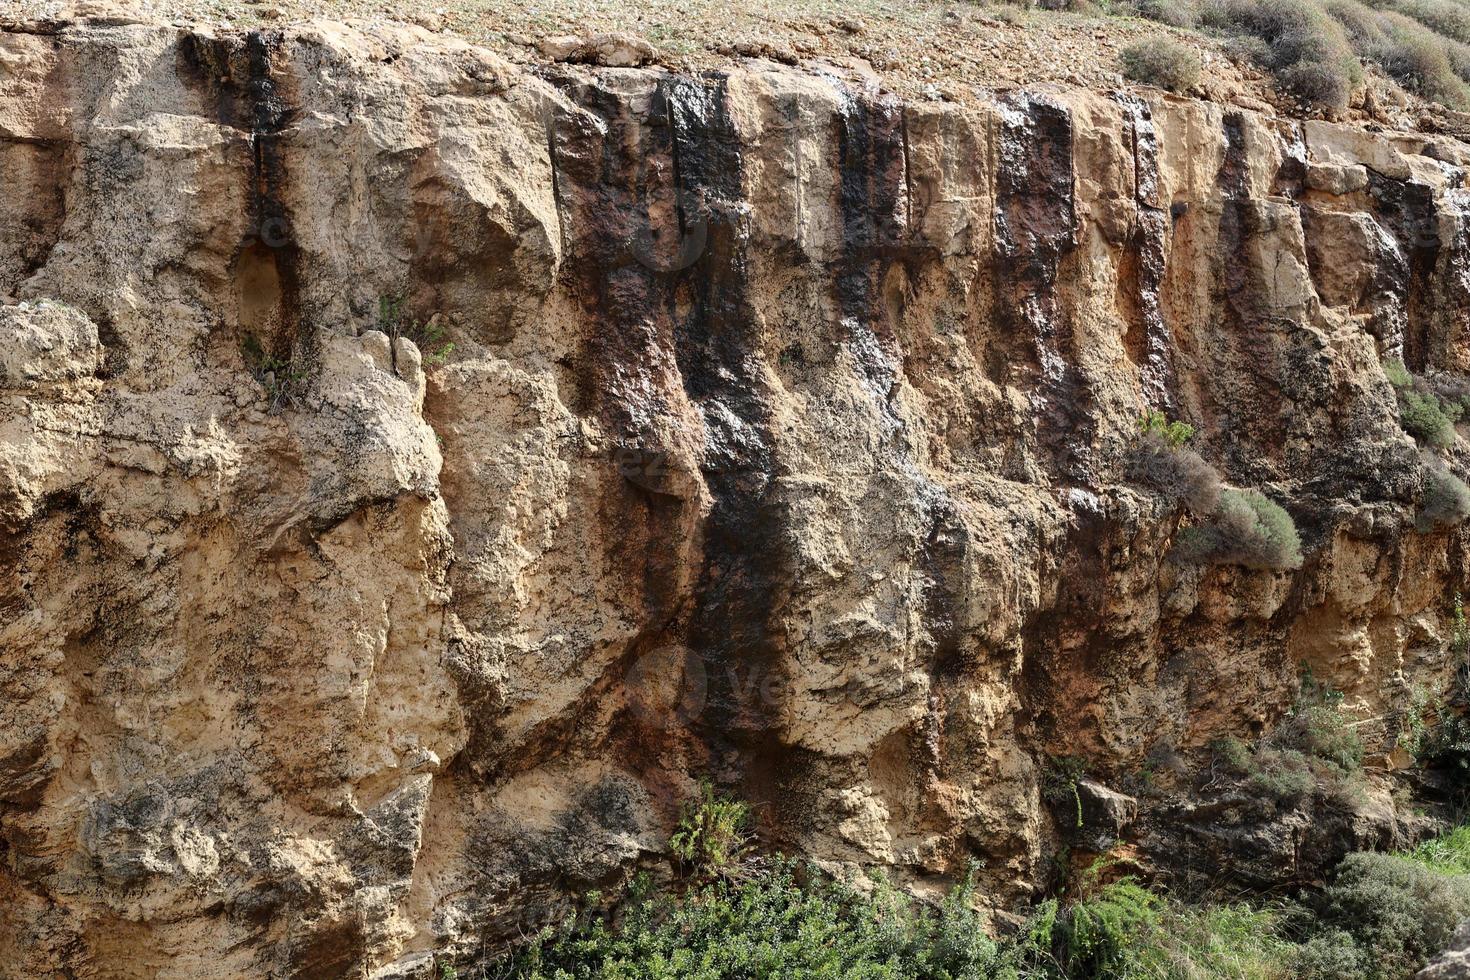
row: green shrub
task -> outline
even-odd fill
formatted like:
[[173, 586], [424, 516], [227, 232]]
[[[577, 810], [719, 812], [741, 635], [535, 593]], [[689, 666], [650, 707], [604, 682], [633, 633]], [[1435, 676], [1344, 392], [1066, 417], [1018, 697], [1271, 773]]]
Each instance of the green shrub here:
[[1355, 729], [1342, 712], [1343, 693], [1317, 680], [1308, 668], [1302, 675], [1298, 696], [1289, 713], [1271, 734], [1270, 740], [1274, 745], [1295, 749], [1313, 758], [1330, 764], [1345, 772], [1354, 772], [1361, 769], [1365, 749]]
[[728, 876], [737, 872], [741, 860], [748, 848], [749, 809], [744, 803], [717, 796], [710, 783], [701, 783], [701, 795], [697, 801], [684, 807], [680, 820], [669, 841], [670, 850], [686, 868], [711, 876]]
[[1253, 761], [1252, 749], [1242, 739], [1232, 736], [1215, 740], [1210, 746], [1214, 762], [1228, 772], [1238, 775], [1249, 774]]
[[1061, 951], [1058, 958], [1065, 966], [1068, 976], [1085, 977], [1122, 977], [1136, 971], [1130, 968], [1144, 956], [1161, 924], [1162, 901], [1131, 878], [1124, 878], [1101, 888], [1088, 897], [1070, 906], [1058, 920], [1057, 938]]
[[1461, 410], [1459, 405], [1443, 402], [1432, 392], [1405, 388], [1399, 390], [1400, 414], [1400, 424], [1417, 442], [1439, 448], [1446, 448], [1454, 444], [1455, 437], [1454, 422], [1458, 420]]
[[1313, 758], [1329, 763], [1345, 772], [1354, 772], [1361, 769], [1364, 753], [1363, 742], [1338, 708], [1333, 705], [1319, 703], [1298, 706], [1273, 733], [1272, 739], [1277, 745], [1291, 748]]
[[1309, 674], [1303, 679], [1302, 692], [1288, 715], [1254, 747], [1232, 737], [1211, 742], [1212, 766], [1218, 772], [1246, 780], [1250, 786], [1277, 803], [1293, 805], [1315, 794], [1341, 805], [1357, 803], [1363, 793], [1361, 770], [1364, 751], [1361, 740], [1340, 709], [1341, 696], [1316, 683]]
[[1177, 449], [1185, 445], [1196, 433], [1195, 427], [1178, 420], [1169, 420], [1163, 411], [1151, 410], [1138, 418], [1138, 427], [1141, 434], [1147, 439], [1152, 438], [1163, 442], [1171, 449]]
[[1300, 750], [1276, 748], [1266, 744], [1251, 748], [1236, 738], [1218, 740], [1212, 745], [1214, 764], [1219, 771], [1245, 779], [1251, 787], [1277, 803], [1293, 805], [1311, 796], [1317, 785], [1317, 778], [1307, 757]]
[[1326, 0], [1325, 8], [1347, 29], [1353, 47], [1361, 54], [1378, 64], [1407, 90], [1449, 105], [1463, 105], [1466, 101], [1467, 89], [1462, 79], [1457, 75], [1450, 49], [1464, 46], [1439, 36], [1419, 22], [1392, 10], [1371, 9], [1356, 0]]
[[1183, 561], [1200, 564], [1238, 564], [1253, 569], [1284, 570], [1300, 568], [1303, 560], [1300, 537], [1290, 516], [1284, 509], [1255, 490], [1224, 489], [1220, 492], [1215, 510], [1208, 522], [1186, 529], [1176, 548], [1176, 556]]
[[1187, 90], [1199, 81], [1202, 68], [1200, 59], [1192, 49], [1181, 42], [1166, 38], [1152, 38], [1130, 44], [1120, 52], [1124, 76], [1131, 80], [1160, 87], [1176, 93]]
[[1470, 516], [1470, 488], [1437, 460], [1429, 458], [1424, 468], [1424, 486], [1417, 523], [1421, 531], [1457, 525]]
[[1352, 935], [1359, 950], [1375, 964], [1368, 977], [1407, 977], [1447, 944], [1459, 922], [1470, 915], [1470, 878], [1439, 872], [1418, 861], [1403, 856], [1361, 852], [1348, 855], [1338, 867], [1334, 880], [1324, 893], [1323, 921]]
[[1302, 62], [1279, 70], [1276, 75], [1281, 88], [1304, 103], [1341, 109], [1346, 106], [1352, 96], [1353, 84], [1350, 75], [1337, 64], [1326, 62]]
[[1101, 884], [1106, 862], [1097, 862], [1082, 876], [1076, 896], [1040, 902], [1022, 930], [1001, 943], [988, 938], [976, 911], [973, 870], [937, 906], [915, 901], [878, 876], [860, 888], [824, 876], [811, 866], [776, 857], [740, 880], [720, 879], [683, 892], [654, 892], [647, 877], [637, 877], [615, 911], [604, 910], [594, 894], [588, 910], [542, 932], [533, 943], [476, 975], [510, 980], [750, 980], [781, 977], [802, 980], [1369, 980], [1405, 978], [1444, 943], [1459, 920], [1470, 912], [1470, 828], [1459, 828], [1405, 856], [1355, 852], [1340, 863], [1329, 886], [1314, 900], [1316, 916], [1297, 902], [1278, 902], [1268, 909], [1236, 901], [1192, 905], [1162, 898], [1132, 878]]
[[1401, 359], [1392, 358], [1383, 362], [1383, 370], [1386, 377], [1395, 389], [1401, 389], [1411, 387], [1415, 381]]
[[1451, 106], [1465, 106], [1470, 100], [1466, 83], [1457, 74], [1445, 42], [1421, 27], [1405, 23], [1394, 23], [1386, 30], [1384, 40], [1369, 52], [1386, 72], [1405, 88], [1427, 99]]
[[1470, 9], [1453, 0], [1394, 0], [1388, 6], [1425, 25], [1436, 33], [1463, 43], [1470, 42]]
[[537, 942], [489, 975], [528, 980], [727, 980], [762, 977], [823, 978], [846, 980], [889, 977], [922, 980], [977, 980], [1008, 975], [1006, 954], [986, 936], [979, 918], [970, 908], [973, 885], [965, 880], [937, 910], [912, 902], [882, 881], [873, 881], [868, 894], [825, 878], [810, 868], [777, 858], [771, 868], [740, 882], [721, 881], [681, 895], [652, 894], [646, 879], [635, 884], [618, 922], [604, 912], [572, 917], [558, 929], [544, 931]]
[[1351, 933], [1341, 929], [1331, 929], [1311, 937], [1290, 956], [1292, 968], [1288, 975], [1298, 980], [1354, 980], [1371, 976], [1372, 972], [1371, 958], [1360, 950]]
[[1139, 16], [1179, 28], [1194, 28], [1200, 20], [1201, 12], [1198, 4], [1189, 0], [1138, 0], [1133, 6]]

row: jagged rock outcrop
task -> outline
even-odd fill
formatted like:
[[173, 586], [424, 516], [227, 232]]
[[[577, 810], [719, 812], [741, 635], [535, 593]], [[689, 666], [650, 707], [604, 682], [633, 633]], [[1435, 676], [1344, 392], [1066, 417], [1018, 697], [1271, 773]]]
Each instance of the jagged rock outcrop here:
[[[0, 961], [17, 974], [93, 977], [408, 976], [525, 933], [556, 901], [656, 853], [699, 774], [753, 801], [766, 840], [825, 862], [886, 866], [917, 891], [941, 889], [978, 856], [984, 893], [999, 909], [1035, 893], [1058, 832], [1041, 799], [1043, 760], [1076, 755], [1102, 778], [1270, 724], [1293, 699], [1299, 663], [1342, 690], [1378, 754], [1411, 687], [1445, 685], [1448, 601], [1463, 582], [1464, 532], [1414, 528], [1424, 476], [1380, 363], [1401, 355], [1415, 372], [1468, 370], [1465, 146], [1448, 139], [1284, 119], [1178, 98], [1045, 87], [961, 103], [904, 103], [856, 80], [753, 62], [710, 77], [564, 65], [525, 72], [467, 44], [405, 28], [207, 34], [141, 23], [18, 26], [0, 34], [0, 171], [5, 175], [0, 272]], [[1307, 547], [1301, 570], [1277, 572], [1171, 562], [1178, 509], [1123, 478], [1139, 415], [1154, 407], [1199, 427], [1194, 446], [1235, 485], [1259, 488], [1291, 510]], [[1288, 848], [1310, 819], [1263, 835]]]

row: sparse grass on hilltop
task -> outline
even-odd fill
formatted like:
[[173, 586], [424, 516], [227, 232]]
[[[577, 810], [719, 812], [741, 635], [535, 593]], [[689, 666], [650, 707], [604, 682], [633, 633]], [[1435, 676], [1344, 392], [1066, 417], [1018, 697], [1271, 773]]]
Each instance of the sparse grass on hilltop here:
[[[1470, 108], [1470, 4], [1462, 0], [1095, 0], [993, 0], [1002, 4], [1146, 18], [1174, 27], [1195, 30], [1223, 41], [1227, 49], [1271, 72], [1282, 89], [1308, 105], [1343, 110], [1362, 79], [1361, 62], [1372, 63], [1410, 92], [1453, 108]], [[1180, 59], [1163, 57], [1157, 39], [1123, 51], [1122, 58], [1128, 78], [1170, 88], [1168, 66]], [[1130, 49], [1138, 63], [1130, 66]], [[1151, 66], [1163, 60], [1163, 71]]]
[[1376, 65], [1406, 89], [1422, 97], [1455, 108], [1470, 107], [1470, 3], [1454, 0], [1203, 0], [1174, 4], [1159, 0], [1135, 0], [1113, 4], [1114, 11], [1128, 11], [1177, 26], [1195, 28], [1223, 37], [1233, 49], [1273, 72], [1282, 88], [1309, 103], [1341, 110], [1361, 78], [1359, 59]]

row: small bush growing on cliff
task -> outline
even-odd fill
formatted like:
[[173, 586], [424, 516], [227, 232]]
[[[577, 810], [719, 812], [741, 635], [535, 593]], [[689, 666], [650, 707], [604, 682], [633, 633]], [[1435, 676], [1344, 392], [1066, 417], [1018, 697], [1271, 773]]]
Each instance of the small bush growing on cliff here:
[[1400, 359], [1388, 359], [1383, 366], [1385, 375], [1395, 390], [1398, 402], [1401, 427], [1422, 445], [1442, 449], [1453, 445], [1456, 437], [1455, 424], [1461, 417], [1464, 410], [1459, 393], [1451, 393], [1450, 397], [1442, 397], [1425, 381], [1412, 375]]
[[1411, 387], [1414, 381], [1413, 377], [1401, 359], [1395, 358], [1389, 358], [1383, 364], [1383, 370], [1386, 378], [1395, 389], [1402, 389]]
[[1363, 791], [1361, 772], [1364, 749], [1360, 738], [1341, 710], [1341, 695], [1314, 680], [1309, 672], [1302, 681], [1302, 690], [1288, 715], [1265, 737], [1252, 747], [1234, 737], [1212, 742], [1212, 766], [1215, 771], [1247, 780], [1250, 785], [1278, 803], [1294, 804], [1316, 793], [1344, 803], [1357, 802]]
[[1405, 388], [1399, 390], [1400, 424], [1417, 442], [1437, 448], [1446, 448], [1454, 444], [1455, 437], [1454, 423], [1459, 419], [1461, 412], [1460, 406], [1442, 401], [1432, 392]]
[[1257, 491], [1233, 489], [1221, 490], [1213, 513], [1207, 522], [1187, 529], [1182, 535], [1176, 548], [1176, 557], [1183, 561], [1201, 564], [1222, 563], [1237, 564], [1256, 569], [1283, 570], [1299, 568], [1303, 560], [1300, 537], [1290, 516], [1284, 509]]
[[669, 841], [670, 850], [686, 868], [708, 876], [727, 877], [737, 873], [741, 859], [748, 849], [749, 808], [743, 803], [718, 796], [708, 782], [701, 784], [701, 796], [697, 802], [685, 806], [680, 821]]
[[1195, 434], [1195, 428], [1187, 423], [1177, 420], [1169, 420], [1164, 411], [1150, 410], [1138, 419], [1139, 432], [1146, 437], [1154, 437], [1163, 442], [1171, 449], [1178, 449], [1187, 443]]
[[1173, 503], [1183, 502], [1195, 514], [1211, 513], [1217, 504], [1220, 487], [1219, 474], [1208, 462], [1184, 445], [1195, 435], [1195, 429], [1186, 423], [1176, 420], [1170, 421], [1162, 411], [1150, 411], [1139, 418], [1138, 425], [1142, 438], [1129, 457], [1127, 469], [1129, 478], [1152, 489]]
[[1244, 779], [1255, 789], [1278, 803], [1295, 804], [1311, 795], [1318, 783], [1309, 762], [1300, 751], [1262, 746], [1253, 748], [1233, 737], [1215, 741], [1211, 746], [1213, 766], [1217, 772]]
[[1158, 435], [1148, 434], [1129, 458], [1128, 474], [1131, 479], [1155, 491], [1173, 503], [1183, 502], [1194, 514], [1211, 514], [1218, 503], [1221, 482], [1218, 471], [1195, 452], [1185, 447], [1173, 447]]
[[248, 370], [267, 395], [269, 403], [268, 410], [274, 412], [291, 404], [306, 376], [306, 372], [295, 366], [289, 358], [275, 357], [268, 353], [256, 337], [247, 335], [241, 342], [241, 354]]
[[1424, 470], [1424, 487], [1417, 524], [1421, 532], [1461, 524], [1470, 514], [1470, 488], [1437, 459], [1426, 459]]
[[1160, 87], [1173, 92], [1183, 92], [1198, 82], [1201, 74], [1201, 62], [1193, 50], [1183, 43], [1168, 38], [1153, 38], [1148, 40], [1135, 42], [1125, 47], [1120, 53], [1125, 77], [1131, 80]]
[[1361, 770], [1364, 753], [1362, 741], [1342, 710], [1343, 695], [1315, 679], [1309, 670], [1302, 678], [1300, 693], [1290, 712], [1273, 732], [1270, 739], [1273, 744], [1298, 750], [1306, 755], [1331, 764], [1346, 773]]

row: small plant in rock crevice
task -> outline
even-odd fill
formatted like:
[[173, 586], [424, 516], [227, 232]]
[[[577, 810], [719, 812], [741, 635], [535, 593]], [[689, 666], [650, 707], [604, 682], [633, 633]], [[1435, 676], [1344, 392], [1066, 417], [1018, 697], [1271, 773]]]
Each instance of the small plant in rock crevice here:
[[292, 403], [307, 374], [305, 370], [294, 365], [290, 359], [274, 357], [267, 353], [257, 338], [247, 335], [241, 342], [241, 354], [247, 368], [269, 398], [268, 411], [274, 412]]
[[1287, 715], [1266, 735], [1251, 746], [1235, 737], [1220, 739], [1211, 745], [1213, 771], [1217, 776], [1226, 775], [1242, 779], [1278, 803], [1294, 804], [1320, 792], [1343, 802], [1354, 802], [1362, 796], [1362, 765], [1364, 750], [1361, 739], [1342, 711], [1342, 694], [1316, 681], [1309, 670], [1303, 674], [1299, 695]]
[[1428, 746], [1433, 721], [1441, 715], [1445, 709], [1444, 703], [1420, 685], [1411, 690], [1406, 704], [1399, 717], [1399, 732], [1396, 743], [1418, 761], [1425, 753]]
[[380, 296], [377, 328], [390, 336], [396, 371], [396, 341], [400, 336], [413, 341], [421, 353], [425, 363], [431, 365], [444, 364], [457, 346], [448, 339], [448, 333], [441, 316], [437, 313], [425, 320], [405, 316], [405, 296], [400, 293], [390, 296]]
[[1042, 795], [1055, 806], [1062, 806], [1075, 813], [1075, 825], [1079, 830], [1084, 826], [1082, 802], [1079, 785], [1086, 773], [1086, 760], [1076, 756], [1063, 756], [1050, 758], [1043, 770]]
[[1451, 626], [1449, 646], [1450, 651], [1455, 654], [1463, 661], [1470, 655], [1470, 621], [1467, 621], [1463, 598], [1461, 592], [1456, 592], [1453, 597], [1451, 609]]
[[1169, 420], [1164, 412], [1157, 410], [1150, 410], [1139, 418], [1138, 425], [1141, 434], [1148, 436], [1156, 436], [1163, 440], [1170, 448], [1177, 449], [1186, 444], [1195, 434], [1195, 427], [1178, 420]]

